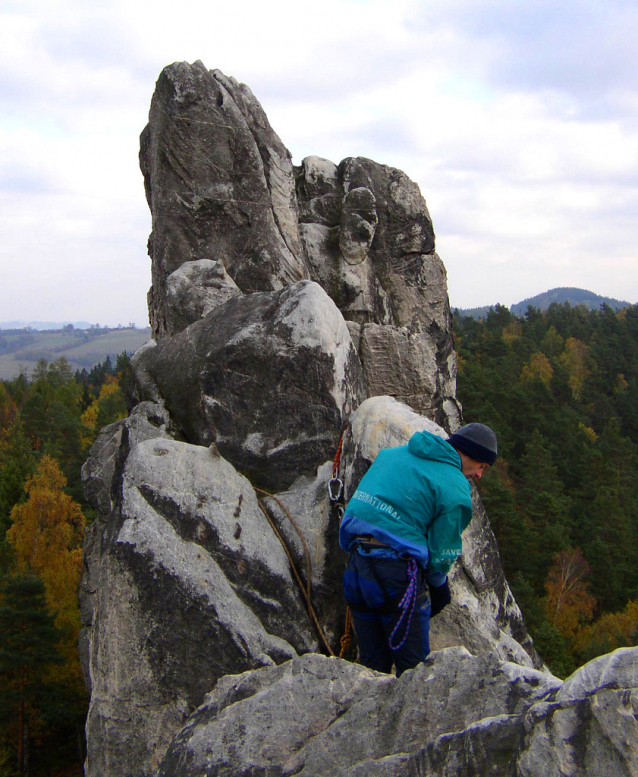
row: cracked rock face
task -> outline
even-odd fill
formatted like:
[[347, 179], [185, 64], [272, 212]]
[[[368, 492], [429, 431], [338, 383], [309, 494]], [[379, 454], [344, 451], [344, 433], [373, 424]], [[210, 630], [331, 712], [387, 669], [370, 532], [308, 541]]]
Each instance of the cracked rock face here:
[[[82, 584], [83, 656], [91, 688], [91, 702], [87, 726], [88, 753], [87, 774], [150, 774], [177, 728], [219, 677], [245, 669], [280, 662], [305, 651], [318, 649], [284, 550], [259, 506], [251, 484], [211, 447], [194, 446], [170, 438], [161, 427], [154, 436], [140, 439], [129, 420], [106, 428], [102, 443], [105, 492], [109, 470], [116, 491], [113, 511], [92, 523], [85, 549], [86, 574]], [[97, 469], [100, 457], [95, 454], [91, 465]]]
[[248, 88], [216, 71], [209, 71], [199, 62], [192, 65], [181, 63], [165, 68], [158, 80], [150, 111], [149, 124], [142, 134], [140, 158], [153, 225], [149, 246], [152, 263], [152, 288], [149, 303], [153, 331], [160, 338], [175, 334], [183, 323], [172, 315], [167, 300], [167, 278], [186, 262], [205, 260], [221, 262], [233, 280], [244, 292], [275, 290], [308, 276], [299, 245], [290, 155], [271, 128], [261, 107]]

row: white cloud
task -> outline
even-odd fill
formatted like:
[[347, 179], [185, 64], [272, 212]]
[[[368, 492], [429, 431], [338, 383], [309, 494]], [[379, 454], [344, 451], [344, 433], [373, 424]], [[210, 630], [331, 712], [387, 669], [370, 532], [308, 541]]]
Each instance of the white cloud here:
[[327, 0], [319, 6], [292, 0], [251, 1], [185, 0], [180, 4], [129, 0], [26, 0], [4, 3], [0, 18], [0, 257], [4, 282], [0, 290], [0, 318], [86, 318], [104, 323], [144, 322], [151, 263], [145, 253], [150, 221], [137, 160], [139, 134], [146, 123], [154, 83], [162, 67], [176, 60], [200, 60], [250, 85], [296, 162], [313, 153], [336, 161], [358, 154], [401, 168], [420, 185], [434, 219], [439, 251], [448, 269], [452, 305], [470, 306], [499, 301], [509, 304], [555, 285], [574, 285], [637, 302], [638, 107], [637, 56], [638, 12], [627, 1], [532, 0], [523, 4], [504, 0]]

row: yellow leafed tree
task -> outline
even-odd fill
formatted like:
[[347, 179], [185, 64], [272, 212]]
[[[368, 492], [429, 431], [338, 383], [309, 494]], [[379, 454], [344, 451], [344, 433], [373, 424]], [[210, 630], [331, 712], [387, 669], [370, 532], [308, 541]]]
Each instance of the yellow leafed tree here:
[[592, 624], [585, 627], [579, 632], [575, 647], [578, 652], [585, 653], [593, 646], [597, 647], [596, 653], [610, 652], [619, 647], [634, 646], [638, 643], [638, 599], [629, 602], [623, 611], [615, 613], [609, 613], [605, 614]]
[[59, 648], [65, 659], [65, 665], [55, 669], [58, 679], [81, 684], [81, 679], [77, 654], [77, 641], [80, 625], [78, 591], [82, 562], [82, 546], [85, 524], [85, 519], [80, 507], [64, 490], [66, 479], [53, 458], [45, 454], [34, 475], [27, 480], [25, 488], [27, 501], [14, 507], [11, 514], [12, 524], [6, 535], [14, 550], [19, 573], [32, 572], [44, 582], [47, 605], [63, 635]]
[[569, 379], [569, 384], [575, 399], [581, 399], [584, 382], [590, 373], [589, 358], [589, 347], [576, 338], [570, 336], [565, 343], [565, 350], [558, 359], [568, 371]]
[[[108, 424], [127, 416], [126, 408], [117, 377], [108, 375], [101, 388], [98, 398], [91, 403], [80, 417], [86, 431], [81, 437], [82, 446], [86, 447], [93, 443], [100, 426]], [[100, 421], [100, 411], [102, 411], [102, 418]]]
[[502, 335], [503, 342], [510, 343], [517, 339], [522, 335], [523, 329], [523, 324], [517, 319], [516, 318], [503, 328]]
[[562, 551], [556, 555], [545, 584], [546, 593], [545, 608], [549, 620], [567, 639], [573, 639], [582, 623], [591, 620], [596, 601], [589, 592], [586, 578], [591, 570], [579, 547], [575, 549], [570, 548]]
[[537, 352], [532, 355], [528, 364], [524, 366], [521, 375], [521, 379], [523, 382], [535, 379], [539, 379], [547, 386], [549, 386], [554, 372], [549, 360], [544, 354]]

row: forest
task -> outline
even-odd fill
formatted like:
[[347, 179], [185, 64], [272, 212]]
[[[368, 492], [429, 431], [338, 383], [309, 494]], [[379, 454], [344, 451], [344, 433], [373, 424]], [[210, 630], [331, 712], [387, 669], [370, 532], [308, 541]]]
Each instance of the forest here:
[[[604, 305], [598, 310], [554, 304], [545, 313], [531, 308], [520, 318], [499, 305], [482, 321], [454, 314], [454, 336], [458, 359], [458, 389], [466, 422], [480, 421], [493, 427], [499, 436], [500, 456], [479, 485], [498, 543], [506, 574], [539, 651], [554, 673], [563, 678], [587, 660], [621, 646], [636, 644], [638, 637], [638, 489], [634, 472], [638, 464], [638, 305], [616, 312]], [[0, 777], [69, 777], [82, 774], [87, 697], [77, 653], [80, 616], [77, 593], [81, 574], [83, 534], [94, 515], [81, 490], [81, 468], [100, 428], [126, 416], [131, 377], [129, 357], [124, 353], [89, 370], [74, 371], [64, 356], [49, 362], [42, 358], [29, 378], [24, 374], [0, 382]]]
[[454, 336], [458, 359], [457, 389], [466, 422], [478, 421], [491, 425], [499, 437], [499, 459], [478, 486], [496, 536], [506, 575], [539, 652], [555, 674], [563, 678], [588, 660], [622, 646], [638, 644], [638, 483], [635, 475], [638, 464], [638, 306], [628, 306], [617, 312], [604, 304], [597, 310], [554, 304], [542, 313], [532, 307], [520, 318], [499, 305], [480, 321], [454, 314]]
[[50, 363], [43, 359], [38, 362], [29, 380], [23, 372], [11, 380], [0, 381], [0, 777], [26, 776], [69, 777], [82, 774], [84, 755], [84, 725], [88, 700], [80, 668], [77, 647], [80, 624], [78, 589], [82, 566], [82, 548], [85, 526], [94, 517], [81, 489], [81, 467], [100, 428], [127, 415], [124, 393], [131, 373], [128, 356], [123, 352], [112, 365], [110, 358], [90, 370], [74, 371], [63, 356]]

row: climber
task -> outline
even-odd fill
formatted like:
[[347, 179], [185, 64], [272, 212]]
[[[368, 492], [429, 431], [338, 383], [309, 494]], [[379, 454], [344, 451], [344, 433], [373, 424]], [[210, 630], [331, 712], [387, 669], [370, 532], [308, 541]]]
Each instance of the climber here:
[[496, 461], [497, 441], [495, 433], [484, 424], [472, 423], [459, 429], [447, 441], [426, 431], [414, 433], [407, 445], [381, 450], [347, 505], [340, 529], [340, 546], [350, 554], [344, 578], [344, 593], [351, 611], [362, 665], [388, 674], [395, 663], [397, 675], [423, 661], [429, 653], [429, 620], [452, 601], [446, 574], [462, 551], [462, 533], [472, 518], [470, 479], [480, 479], [485, 469]]

